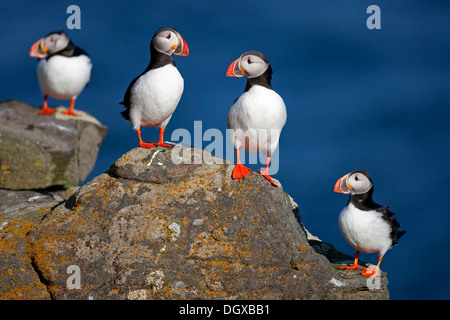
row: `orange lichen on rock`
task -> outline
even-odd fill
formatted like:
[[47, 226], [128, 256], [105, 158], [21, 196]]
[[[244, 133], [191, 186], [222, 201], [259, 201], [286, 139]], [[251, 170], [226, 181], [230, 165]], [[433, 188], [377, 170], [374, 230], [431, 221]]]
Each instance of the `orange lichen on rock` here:
[[[28, 231], [20, 236], [26, 240], [26, 256], [29, 261], [18, 269], [7, 265], [4, 274], [13, 277], [31, 264], [38, 284], [29, 284], [39, 298], [39, 289], [52, 299], [312, 299], [343, 298], [343, 293], [330, 284], [330, 279], [339, 277], [326, 258], [316, 253], [309, 245], [301, 225], [295, 217], [291, 200], [281, 187], [275, 188], [260, 175], [253, 172], [240, 181], [230, 179], [234, 165], [226, 162], [209, 164], [181, 162], [177, 164], [172, 161], [172, 149], [158, 147], [150, 149], [136, 148], [124, 155], [112, 165], [109, 171], [98, 176], [80, 188], [65, 202], [54, 206], [41, 221], [16, 229]], [[79, 266], [81, 289], [69, 289], [67, 268], [72, 265]], [[20, 240], [0, 238], [0, 251], [5, 247], [17, 249]], [[188, 158], [203, 151], [191, 147], [192, 152]], [[11, 290], [7, 293], [11, 295], [16, 291]]]

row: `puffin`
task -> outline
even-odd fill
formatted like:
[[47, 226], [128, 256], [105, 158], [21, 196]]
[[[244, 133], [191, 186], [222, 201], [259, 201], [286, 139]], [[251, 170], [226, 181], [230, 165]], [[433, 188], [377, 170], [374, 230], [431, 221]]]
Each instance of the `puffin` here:
[[244, 93], [236, 99], [229, 112], [227, 119], [227, 123], [230, 130], [231, 142], [236, 151], [237, 163], [232, 173], [232, 179], [240, 179], [249, 174], [251, 170], [243, 165], [240, 160], [240, 150], [241, 146], [247, 152], [262, 152], [266, 157], [265, 169], [257, 171], [274, 186], [278, 187], [269, 175], [268, 170], [271, 156], [278, 146], [281, 131], [285, 124], [287, 119], [287, 113], [285, 103], [279, 94], [273, 90], [271, 85], [272, 73], [273, 73], [271, 65], [265, 55], [258, 51], [246, 51], [237, 59], [230, 64], [226, 72], [226, 76], [235, 77], [245, 77], [247, 80]]
[[345, 270], [359, 270], [358, 261], [360, 252], [378, 254], [378, 262], [375, 268], [364, 268], [361, 272], [361, 276], [374, 277], [377, 275], [383, 257], [387, 251], [397, 244], [398, 240], [404, 235], [406, 231], [399, 231], [400, 225], [395, 216], [387, 207], [375, 203], [372, 199], [374, 188], [373, 182], [368, 172], [364, 170], [355, 170], [340, 178], [336, 183], [334, 187], [334, 192], [346, 194], [350, 194], [348, 202], [341, 212], [338, 219], [339, 227], [343, 236], [346, 240], [355, 250], [354, 264], [351, 266], [345, 266], [338, 268]]
[[[122, 117], [132, 124], [133, 128], [137, 133], [139, 141], [139, 146], [143, 148], [152, 148], [157, 146], [168, 147], [173, 147], [173, 145], [164, 143], [163, 135], [166, 127], [181, 98], [184, 88], [184, 81], [175, 64], [172, 54], [183, 56], [189, 56], [189, 49], [187, 44], [178, 31], [170, 27], [162, 27], [156, 31], [150, 42], [150, 61], [146, 69], [137, 77], [132, 80], [125, 93], [123, 100], [120, 104], [124, 105], [126, 109], [121, 112]], [[159, 127], [159, 140], [156, 144], [143, 142], [141, 135], [141, 127]]]
[[43, 107], [40, 112], [40, 115], [51, 115], [57, 111], [49, 107], [47, 103], [48, 96], [58, 99], [70, 99], [70, 108], [62, 114], [74, 116], [78, 116], [74, 111], [75, 101], [78, 96], [89, 83], [92, 69], [92, 63], [88, 54], [82, 49], [74, 44], [70, 39], [66, 33], [63, 31], [53, 32], [35, 42], [32, 46], [29, 53], [31, 57], [38, 58], [37, 71], [37, 75], [40, 88], [44, 96], [44, 100]]

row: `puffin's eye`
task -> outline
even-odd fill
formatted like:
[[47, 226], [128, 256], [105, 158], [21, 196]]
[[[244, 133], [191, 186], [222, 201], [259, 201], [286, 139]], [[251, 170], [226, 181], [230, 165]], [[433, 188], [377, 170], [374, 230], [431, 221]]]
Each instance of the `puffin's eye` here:
[[171, 34], [170, 31], [166, 37], [166, 39], [170, 39], [171, 38]]
[[252, 63], [252, 61], [249, 57], [247, 62], [249, 63], [247, 64], [250, 64]]
[[359, 181], [359, 180], [358, 176], [355, 176], [355, 181]]

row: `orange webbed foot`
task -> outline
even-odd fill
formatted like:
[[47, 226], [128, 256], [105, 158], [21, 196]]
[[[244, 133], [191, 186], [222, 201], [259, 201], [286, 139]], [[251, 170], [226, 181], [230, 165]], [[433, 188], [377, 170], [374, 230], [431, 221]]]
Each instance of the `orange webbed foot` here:
[[358, 265], [354, 265], [350, 266], [343, 266], [338, 268], [338, 269], [343, 270], [358, 270], [360, 269]]
[[153, 148], [157, 146], [153, 143], [149, 143], [141, 142], [139, 144], [140, 147], [145, 148]]
[[233, 171], [232, 176], [233, 179], [238, 179], [242, 178], [247, 175], [251, 172], [251, 169], [248, 168], [241, 164], [236, 164], [236, 165]]
[[69, 109], [70, 110], [67, 110], [61, 113], [67, 115], [78, 116], [76, 113]]
[[174, 145], [170, 144], [167, 144], [163, 142], [159, 142], [158, 141], [157, 146], [166, 147], [172, 147], [173, 149]]
[[263, 172], [259, 170], [258, 171], [259, 173], [273, 185], [273, 186], [278, 187], [278, 186], [272, 179], [268, 174], [263, 171]]
[[375, 277], [377, 275], [378, 271], [378, 269], [376, 268], [365, 268], [361, 271], [361, 275], [367, 277], [373, 277], [371, 276]]
[[42, 115], [53, 115], [56, 111], [57, 110], [47, 107], [43, 107], [45, 108], [42, 108], [39, 114]]

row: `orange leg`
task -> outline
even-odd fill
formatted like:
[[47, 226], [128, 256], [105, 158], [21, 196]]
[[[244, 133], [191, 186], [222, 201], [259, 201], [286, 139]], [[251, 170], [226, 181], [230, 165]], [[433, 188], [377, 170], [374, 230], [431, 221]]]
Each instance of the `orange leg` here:
[[163, 136], [165, 130], [164, 128], [160, 128], [159, 139], [158, 144], [157, 142], [157, 146], [168, 147], [174, 147], [174, 145], [170, 144], [168, 144], [164, 143]]
[[75, 100], [77, 98], [73, 97], [71, 98], [70, 109], [63, 112], [63, 114], [75, 116], [77, 116], [77, 114], [73, 112], [74, 108]]
[[267, 157], [266, 160], [266, 165], [264, 170], [262, 171], [258, 170], [259, 173], [270, 182], [273, 186], [277, 187], [277, 185], [272, 179], [269, 175], [268, 173], [268, 169], [270, 162], [270, 157]]
[[360, 269], [358, 265], [359, 253], [359, 251], [356, 251], [355, 253], [355, 257], [353, 266], [347, 266], [339, 267], [339, 269], [344, 270], [358, 270]]
[[251, 172], [251, 170], [243, 165], [240, 160], [240, 150], [236, 148], [237, 163], [233, 171], [232, 176], [233, 179], [238, 179], [242, 178], [247, 175]]
[[40, 112], [39, 114], [42, 115], [51, 115], [55, 113], [56, 111], [55, 109], [49, 108], [47, 103], [48, 95], [44, 95], [44, 102], [43, 107]]
[[137, 132], [139, 140], [139, 146], [143, 148], [151, 148], [156, 147], [155, 144], [151, 143], [146, 143], [142, 141], [141, 134], [141, 130], [139, 129], [138, 128]]
[[375, 277], [377, 275], [379, 268], [380, 265], [382, 260], [382, 257], [378, 257], [378, 261], [377, 265], [375, 269], [371, 268], [365, 268], [361, 271], [361, 275], [363, 276], [370, 277]]

